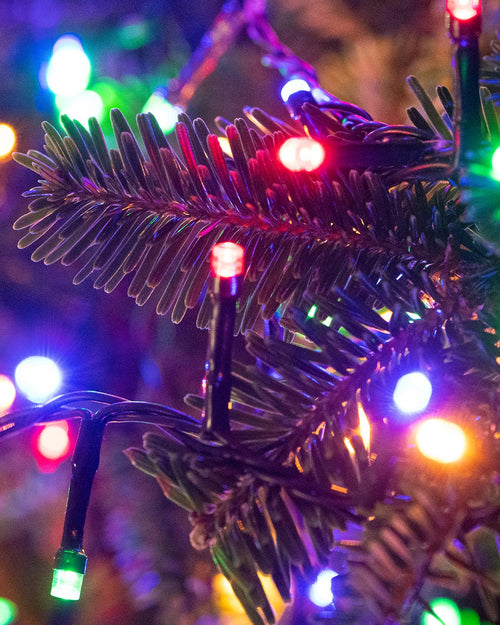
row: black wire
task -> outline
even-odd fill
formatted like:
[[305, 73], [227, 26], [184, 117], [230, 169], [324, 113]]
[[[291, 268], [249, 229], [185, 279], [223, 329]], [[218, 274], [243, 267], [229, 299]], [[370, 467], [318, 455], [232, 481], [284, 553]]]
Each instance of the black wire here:
[[[198, 432], [201, 424], [199, 420], [181, 412], [160, 404], [136, 401], [129, 401], [122, 397], [94, 391], [75, 391], [55, 398], [43, 405], [39, 405], [11, 413], [0, 417], [0, 438], [16, 433], [40, 423], [45, 423], [75, 418], [88, 419], [101, 421], [105, 424], [112, 422], [135, 422], [156, 425], [168, 428], [180, 429], [187, 432]], [[94, 412], [82, 406], [70, 406], [78, 402], [105, 404], [105, 406]]]

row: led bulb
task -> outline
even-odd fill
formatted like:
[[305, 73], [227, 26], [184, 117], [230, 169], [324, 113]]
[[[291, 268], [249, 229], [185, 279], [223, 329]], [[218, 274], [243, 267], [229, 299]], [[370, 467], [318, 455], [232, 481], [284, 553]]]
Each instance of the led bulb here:
[[244, 248], [237, 244], [230, 242], [224, 242], [216, 245], [212, 248], [211, 259], [211, 264], [212, 270], [215, 276], [221, 278], [231, 278], [242, 274], [244, 267]]
[[37, 439], [37, 448], [39, 453], [45, 458], [49, 460], [53, 460], [62, 459], [67, 456], [70, 449], [70, 440], [67, 423], [65, 421], [44, 426]]
[[47, 357], [37, 356], [32, 356], [25, 359], [16, 366], [15, 373], [15, 380], [19, 390], [32, 402], [44, 402], [58, 390], [62, 381], [62, 375], [60, 370], [56, 363]]
[[479, 15], [481, 11], [481, 4], [480, 0], [447, 0], [446, 5], [447, 12], [454, 18], [459, 21], [467, 21]]
[[50, 594], [55, 597], [62, 599], [76, 601], [74, 600], [79, 600], [84, 577], [83, 573], [62, 569], [54, 569], [51, 590]]
[[282, 101], [286, 103], [292, 94], [302, 91], [311, 91], [311, 87], [306, 80], [297, 78], [287, 81], [282, 88], [280, 93]]
[[432, 386], [429, 380], [423, 373], [416, 371], [401, 376], [396, 385], [393, 395], [394, 402], [399, 411], [406, 414], [415, 414], [423, 411], [427, 406], [430, 400], [432, 393]]
[[455, 462], [462, 458], [466, 450], [466, 440], [465, 433], [459, 425], [441, 418], [430, 418], [421, 422], [417, 428], [416, 437], [416, 444], [419, 451], [426, 457], [439, 463], [446, 464]]
[[56, 553], [55, 557], [52, 583], [50, 595], [62, 599], [75, 601], [79, 600], [87, 563], [87, 557], [82, 550], [64, 549], [62, 546]]
[[326, 156], [325, 149], [322, 144], [312, 138], [306, 137], [296, 138], [287, 139], [280, 148], [278, 155], [281, 162], [284, 166], [291, 171], [306, 171], [310, 172], [316, 170], [324, 163]]

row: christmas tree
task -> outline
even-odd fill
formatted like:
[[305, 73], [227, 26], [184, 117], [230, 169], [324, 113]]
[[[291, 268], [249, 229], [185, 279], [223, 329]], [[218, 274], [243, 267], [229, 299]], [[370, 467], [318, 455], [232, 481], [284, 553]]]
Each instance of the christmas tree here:
[[[75, 284], [92, 277], [94, 286], [109, 292], [129, 278], [128, 294], [140, 305], [156, 297], [158, 313], [180, 323], [188, 309], [198, 307], [197, 326], [211, 329], [205, 395], [186, 397], [194, 416], [165, 406], [86, 391], [58, 397], [47, 404], [0, 417], [0, 433], [5, 436], [37, 423], [73, 418], [81, 420], [61, 547], [57, 552], [53, 590], [57, 596], [75, 599], [86, 568], [82, 529], [104, 429], [109, 422], [146, 422], [162, 428], [144, 435], [144, 445], [125, 451], [134, 466], [155, 478], [166, 496], [189, 513], [192, 546], [209, 551], [254, 625], [273, 623], [275, 618], [260, 578], [269, 574], [285, 603], [292, 599], [294, 585], [335, 561], [334, 606], [326, 617], [332, 623], [410, 622], [414, 610], [440, 616], [430, 600], [433, 588], [447, 588], [454, 597], [477, 591], [485, 618], [498, 622], [499, 558], [495, 548], [499, 529], [497, 390], [500, 358], [497, 278], [499, 233], [496, 206], [500, 191], [493, 155], [500, 138], [494, 105], [500, 88], [498, 42], [494, 42], [479, 78], [478, 40], [480, 3], [447, 3], [456, 73], [456, 93], [437, 87], [438, 109], [414, 76], [407, 81], [421, 106], [408, 109], [411, 125], [391, 125], [373, 120], [365, 110], [328, 94], [318, 84], [313, 70], [282, 45], [262, 17], [253, 22], [253, 38], [268, 50], [267, 62], [295, 80], [284, 97], [291, 119], [284, 121], [253, 107], [233, 123], [218, 119], [218, 127], [229, 143], [227, 154], [204, 122], [181, 113], [176, 129], [176, 152], [151, 113], [137, 116], [138, 138], [120, 111], [111, 112], [116, 148], [109, 148], [95, 118], [86, 126], [63, 115], [63, 134], [45, 122], [45, 149], [14, 157], [40, 177], [40, 185], [27, 192], [29, 211], [15, 222], [22, 248], [35, 245], [32, 260], [76, 266]], [[244, 250], [244, 265], [226, 274], [210, 262], [211, 252], [222, 241]], [[213, 45], [173, 93], [177, 98], [198, 80], [197, 71], [215, 54]], [[232, 333], [245, 335], [247, 354], [230, 359]]]

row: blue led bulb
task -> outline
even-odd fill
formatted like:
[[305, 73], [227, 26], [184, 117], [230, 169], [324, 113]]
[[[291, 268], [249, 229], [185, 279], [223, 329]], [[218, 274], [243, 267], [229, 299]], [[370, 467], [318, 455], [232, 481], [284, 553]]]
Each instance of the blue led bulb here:
[[426, 375], [419, 371], [415, 371], [401, 376], [396, 385], [393, 396], [394, 403], [400, 412], [410, 415], [422, 412], [428, 406], [432, 393], [432, 385]]

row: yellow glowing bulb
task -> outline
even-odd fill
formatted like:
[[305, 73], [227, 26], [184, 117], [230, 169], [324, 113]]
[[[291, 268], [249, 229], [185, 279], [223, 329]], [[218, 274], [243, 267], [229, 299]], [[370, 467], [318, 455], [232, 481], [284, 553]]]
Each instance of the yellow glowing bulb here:
[[417, 447], [422, 454], [428, 458], [444, 464], [455, 462], [463, 457], [466, 449], [466, 439], [465, 434], [461, 427], [454, 423], [440, 418], [430, 418], [420, 423], [417, 429], [416, 438]]
[[6, 157], [11, 153], [15, 146], [16, 142], [16, 134], [13, 128], [9, 125], [4, 123], [0, 123], [0, 158]]

